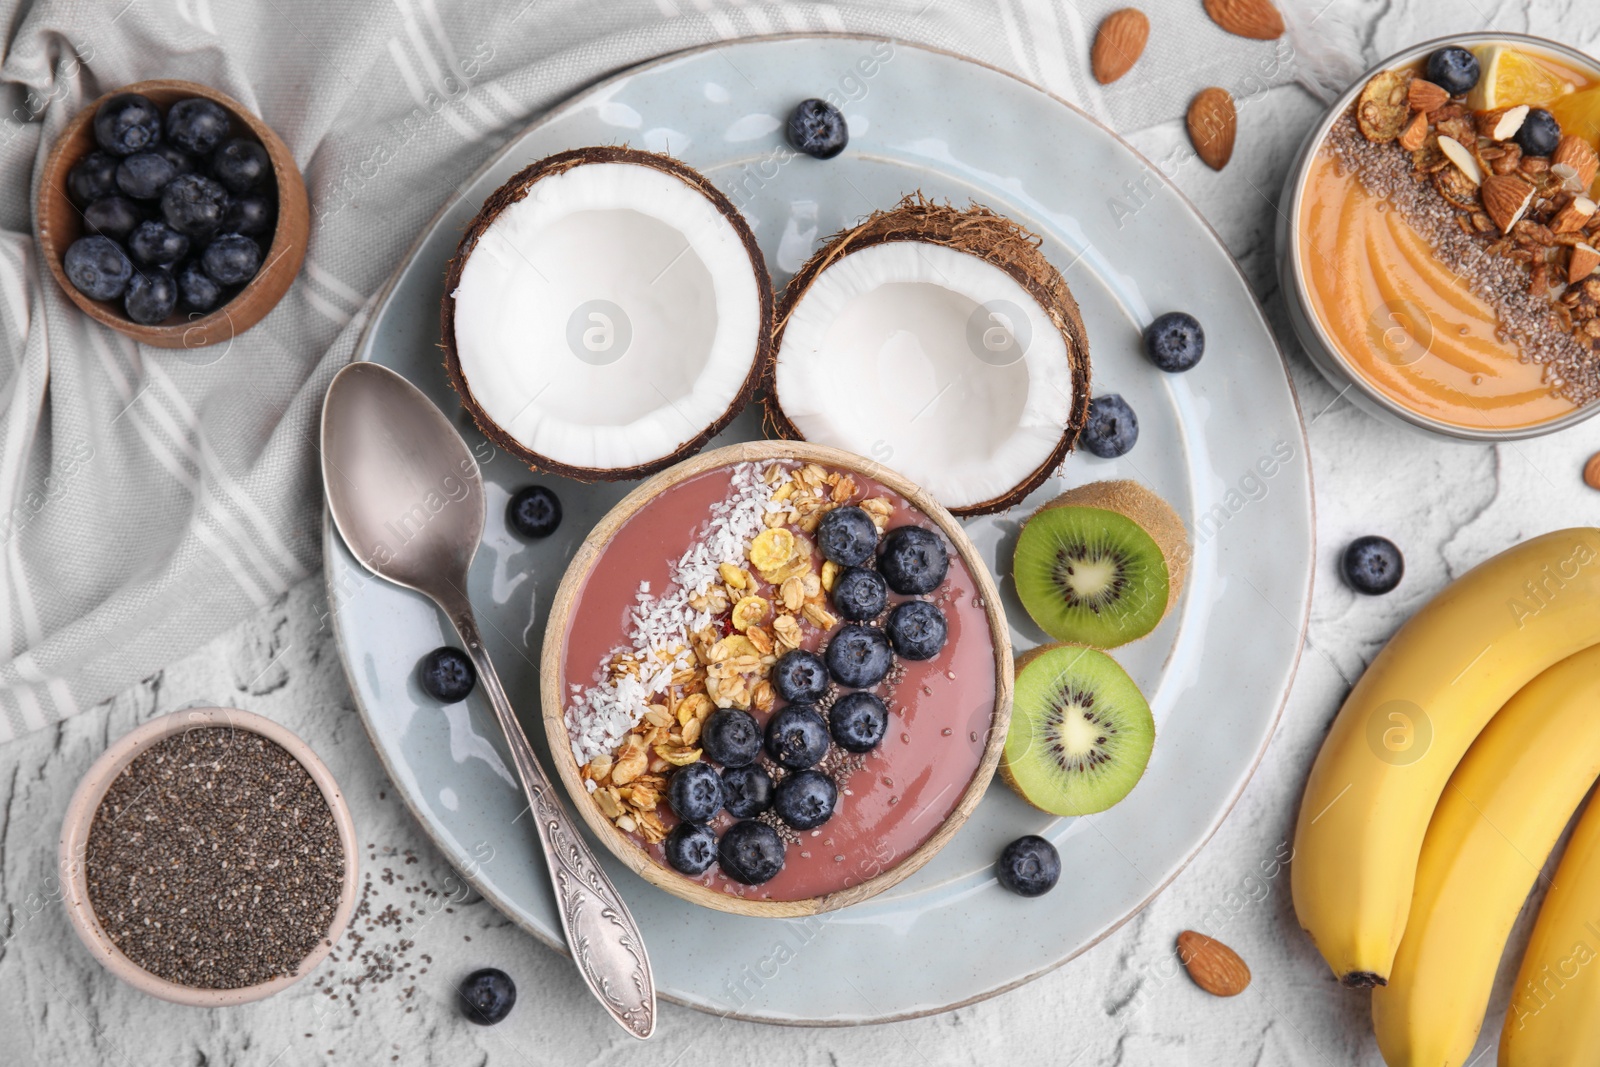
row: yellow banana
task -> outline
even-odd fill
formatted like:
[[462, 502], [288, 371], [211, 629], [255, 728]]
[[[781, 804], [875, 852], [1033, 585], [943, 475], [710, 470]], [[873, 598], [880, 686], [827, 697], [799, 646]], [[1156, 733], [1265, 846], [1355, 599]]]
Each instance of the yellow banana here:
[[1449, 780], [1430, 823], [1418, 862], [1409, 918], [1387, 985], [1373, 991], [1372, 1016], [1379, 1047], [1389, 1067], [1459, 1067], [1467, 1062], [1479, 1034], [1506, 939], [1538, 875], [1567, 822], [1600, 773], [1600, 648], [1597, 644], [1547, 669], [1512, 697], [1476, 739]]
[[1499, 1067], [1591, 1067], [1600, 1062], [1600, 804], [1592, 799], [1569, 841], [1535, 925], [1518, 974], [1502, 1032], [1499, 1053]]
[[1298, 817], [1291, 881], [1296, 914], [1339, 979], [1349, 986], [1372, 986], [1385, 982], [1406, 923], [1422, 839], [1447, 778], [1490, 717], [1524, 684], [1555, 662], [1600, 641], [1600, 529], [1578, 528], [1549, 533], [1522, 543], [1477, 566], [1441, 591], [1395, 634], [1353, 688], [1335, 720], [1310, 773]]

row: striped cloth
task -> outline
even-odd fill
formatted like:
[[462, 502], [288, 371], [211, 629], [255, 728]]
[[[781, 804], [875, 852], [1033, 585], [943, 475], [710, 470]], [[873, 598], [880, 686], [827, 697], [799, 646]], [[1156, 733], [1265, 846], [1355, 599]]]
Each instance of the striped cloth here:
[[[37, 1], [12, 7], [0, 87], [0, 495], [0, 741], [46, 726], [119, 692], [269, 604], [319, 569], [320, 488], [313, 445], [322, 394], [332, 374], [350, 358], [376, 293], [428, 219], [506, 138], [575, 90], [647, 58], [720, 40], [784, 32], [850, 32], [887, 35], [965, 53], [1030, 79], [1125, 132], [1178, 119], [1198, 86], [1219, 83], [1242, 95], [1293, 77], [1287, 45], [1231, 39], [1206, 21], [1197, 0], [1144, 4], [1157, 28], [1146, 60], [1124, 82], [1103, 91], [1086, 75], [1089, 40], [1112, 0], [896, 0], [832, 4], [746, 0], [379, 0], [366, 4], [320, 0], [108, 0], [96, 3]], [[264, 322], [227, 345], [178, 352], [140, 346], [82, 316], [55, 285], [31, 234], [35, 183], [56, 132], [89, 101], [107, 89], [160, 76], [216, 85], [264, 118], [287, 142], [306, 177], [314, 213], [309, 253], [297, 283]]]

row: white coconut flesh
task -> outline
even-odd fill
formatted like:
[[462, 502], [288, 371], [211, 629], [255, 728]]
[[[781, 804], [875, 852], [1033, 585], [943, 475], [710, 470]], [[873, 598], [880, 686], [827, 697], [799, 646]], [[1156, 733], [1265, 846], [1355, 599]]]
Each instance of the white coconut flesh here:
[[761, 318], [760, 298], [751, 258], [738, 232], [707, 197], [672, 173], [641, 164], [592, 162], [541, 179], [490, 223], [468, 257], [453, 295], [455, 343], [462, 374], [483, 413], [530, 452], [578, 468], [616, 471], [670, 456], [725, 414], [740, 393], [757, 356]]
[[897, 241], [873, 245], [842, 257], [819, 273], [791, 310], [776, 358], [774, 385], [781, 410], [806, 440], [838, 447], [884, 462], [923, 487], [948, 508], [970, 507], [1004, 496], [1049, 460], [1070, 424], [1074, 385], [1065, 340], [1035, 299], [1008, 272], [967, 252], [923, 242]]

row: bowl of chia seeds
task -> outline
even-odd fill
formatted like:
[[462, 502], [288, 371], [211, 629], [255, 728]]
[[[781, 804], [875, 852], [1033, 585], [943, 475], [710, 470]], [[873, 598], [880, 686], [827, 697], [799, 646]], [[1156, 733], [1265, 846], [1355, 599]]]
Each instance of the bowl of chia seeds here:
[[234, 709], [196, 707], [153, 720], [116, 741], [90, 768], [68, 804], [59, 845], [64, 898], [73, 928], [94, 957], [120, 979], [157, 998], [197, 1006], [226, 1006], [265, 998], [303, 978], [330, 952], [347, 925], [355, 902], [359, 861], [354, 826], [341, 790], [324, 764], [296, 734], [260, 716]]

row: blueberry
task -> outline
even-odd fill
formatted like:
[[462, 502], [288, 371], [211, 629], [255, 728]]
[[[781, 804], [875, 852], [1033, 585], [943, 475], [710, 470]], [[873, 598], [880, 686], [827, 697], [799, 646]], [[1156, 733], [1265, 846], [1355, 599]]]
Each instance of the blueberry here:
[[224, 288], [206, 275], [198, 261], [191, 260], [182, 267], [176, 278], [180, 304], [186, 311], [205, 313], [214, 310], [224, 302]]
[[738, 818], [752, 818], [771, 807], [774, 786], [771, 777], [765, 769], [757, 764], [744, 767], [730, 768], [722, 773], [724, 804], [728, 812]]
[[1170, 312], [1157, 317], [1145, 331], [1143, 340], [1147, 356], [1159, 369], [1169, 372], [1181, 372], [1192, 368], [1203, 357], [1205, 346], [1205, 335], [1200, 323], [1192, 316], [1182, 312]]
[[1102, 458], [1113, 458], [1123, 455], [1133, 447], [1138, 437], [1138, 420], [1132, 409], [1119, 394], [1107, 394], [1091, 400], [1087, 421], [1080, 438], [1081, 442], [1090, 452]]
[[869, 560], [878, 542], [877, 530], [870, 516], [861, 507], [845, 506], [833, 509], [825, 514], [816, 529], [815, 536], [818, 547], [824, 558], [842, 567], [861, 565]]
[[156, 266], [171, 267], [187, 254], [190, 242], [186, 236], [157, 221], [147, 220], [139, 224], [129, 236], [127, 244], [129, 253], [133, 260], [142, 266]]
[[944, 646], [947, 636], [947, 623], [943, 611], [932, 603], [922, 600], [911, 600], [898, 605], [889, 616], [885, 629], [894, 651], [904, 659], [921, 661], [935, 658]]
[[850, 567], [838, 574], [831, 593], [833, 604], [838, 614], [848, 620], [857, 621], [866, 621], [876, 618], [887, 606], [888, 587], [883, 577], [875, 571], [864, 567]]
[[802, 101], [788, 117], [786, 133], [788, 141], [796, 150], [819, 159], [830, 159], [841, 153], [848, 143], [848, 126], [839, 109], [823, 100], [813, 98]]
[[422, 687], [428, 694], [443, 703], [450, 704], [464, 700], [476, 685], [476, 670], [470, 659], [464, 651], [451, 646], [443, 646], [432, 651], [422, 659], [419, 670], [419, 680]]
[[133, 273], [132, 264], [119, 245], [105, 236], [92, 235], [79, 238], [68, 249], [64, 257], [64, 270], [70, 282], [83, 294], [95, 300], [114, 300], [123, 294]]
[[772, 827], [754, 820], [745, 820], [735, 824], [724, 833], [718, 845], [718, 859], [724, 874], [733, 880], [748, 885], [755, 885], [767, 882], [782, 870], [784, 863], [784, 846], [782, 840]]
[[119, 195], [113, 195], [94, 200], [83, 212], [85, 227], [90, 233], [100, 234], [119, 242], [125, 241], [144, 216], [136, 204], [127, 198]]
[[138, 94], [124, 93], [109, 98], [97, 111], [93, 123], [96, 140], [102, 150], [116, 156], [127, 156], [159, 144], [161, 139], [161, 113], [150, 99]]
[[707, 823], [721, 810], [724, 800], [722, 781], [717, 771], [704, 762], [695, 762], [679, 768], [673, 775], [668, 785], [668, 802], [679, 818], [687, 822]]
[[116, 171], [117, 186], [123, 194], [134, 199], [147, 200], [159, 198], [164, 187], [179, 174], [177, 169], [170, 160], [158, 152], [147, 151], [133, 154], [122, 159]]
[[682, 822], [671, 831], [664, 840], [663, 849], [668, 863], [679, 872], [690, 876], [702, 874], [716, 861], [718, 844], [715, 833], [707, 826], [691, 822]]
[[174, 168], [175, 174], [180, 175], [192, 173], [195, 168], [194, 160], [185, 152], [169, 144], [162, 144], [153, 151], [167, 160]]
[[823, 719], [813, 706], [806, 704], [791, 704], [779, 710], [769, 719], [765, 732], [765, 748], [768, 755], [777, 763], [793, 771], [815, 766], [827, 752], [829, 740], [828, 728]]
[[181, 175], [168, 184], [161, 197], [161, 213], [169, 226], [191, 237], [206, 237], [217, 230], [225, 217], [230, 200], [225, 189], [216, 181], [198, 174]]
[[1426, 67], [1426, 79], [1441, 87], [1452, 96], [1459, 96], [1471, 90], [1479, 80], [1480, 65], [1478, 60], [1472, 52], [1464, 48], [1452, 46], [1437, 50], [1429, 56]]
[[237, 194], [244, 193], [258, 185], [271, 169], [270, 159], [265, 149], [257, 142], [240, 138], [236, 138], [225, 143], [215, 151], [212, 161], [212, 175], [231, 192]]
[[725, 767], [744, 767], [755, 761], [762, 747], [762, 731], [754, 718], [747, 712], [733, 708], [724, 708], [712, 713], [705, 723], [699, 740], [706, 756]]
[[864, 753], [878, 746], [886, 733], [888, 722], [887, 708], [882, 700], [874, 694], [860, 691], [847, 694], [836, 701], [829, 711], [829, 725], [832, 738], [841, 748], [854, 753]]
[[906, 596], [930, 593], [942, 583], [948, 571], [949, 559], [943, 540], [938, 534], [919, 526], [902, 526], [888, 532], [879, 550], [878, 569], [891, 589]]
[[1386, 594], [1395, 588], [1403, 578], [1404, 564], [1402, 553], [1393, 542], [1380, 536], [1369, 535], [1358, 538], [1349, 544], [1342, 557], [1342, 574], [1352, 590], [1369, 595]]
[[838, 799], [838, 788], [830, 777], [815, 770], [800, 770], [784, 778], [776, 787], [774, 798], [774, 810], [785, 823], [797, 830], [810, 830], [822, 825], [833, 815]]
[[269, 198], [252, 194], [234, 198], [227, 209], [221, 229], [253, 236], [266, 235], [272, 231], [274, 222], [274, 208]]
[[516, 986], [508, 974], [496, 968], [483, 968], [472, 973], [463, 981], [459, 990], [463, 1014], [469, 1021], [482, 1025], [491, 1025], [500, 1022], [510, 1013], [516, 1001]]
[[69, 170], [66, 182], [70, 199], [81, 208], [95, 200], [117, 193], [116, 174], [119, 159], [105, 152], [93, 151], [84, 157]]
[[201, 256], [202, 267], [208, 275], [223, 285], [235, 285], [244, 283], [254, 276], [260, 267], [261, 247], [252, 239], [241, 234], [227, 233], [218, 236], [208, 244]]
[[1058, 882], [1061, 871], [1059, 852], [1050, 842], [1036, 835], [1025, 835], [1006, 845], [996, 865], [996, 876], [1003, 887], [1023, 897], [1037, 897], [1051, 890]]
[[526, 538], [535, 539], [548, 537], [556, 530], [562, 519], [562, 509], [558, 497], [550, 490], [538, 484], [520, 489], [509, 501], [506, 516], [507, 524], [520, 535]]
[[826, 663], [833, 678], [842, 685], [852, 688], [868, 688], [877, 684], [885, 677], [892, 665], [893, 658], [889, 642], [881, 630], [857, 622], [844, 626], [834, 633], [825, 652]]
[[153, 267], [136, 272], [130, 280], [124, 298], [124, 309], [129, 318], [138, 324], [149, 325], [159, 324], [172, 315], [176, 307], [178, 294], [175, 280], [167, 270]]
[[788, 701], [799, 703], [810, 703], [819, 700], [826, 691], [828, 683], [828, 673], [822, 658], [812, 652], [800, 648], [782, 655], [771, 668], [770, 679], [778, 695]]
[[1559, 143], [1562, 135], [1559, 123], [1549, 111], [1542, 109], [1531, 109], [1513, 137], [1525, 156], [1544, 157], [1551, 155]]
[[199, 155], [209, 154], [231, 131], [231, 122], [227, 111], [213, 101], [203, 98], [186, 98], [171, 105], [166, 117], [165, 131], [167, 139], [187, 152]]

